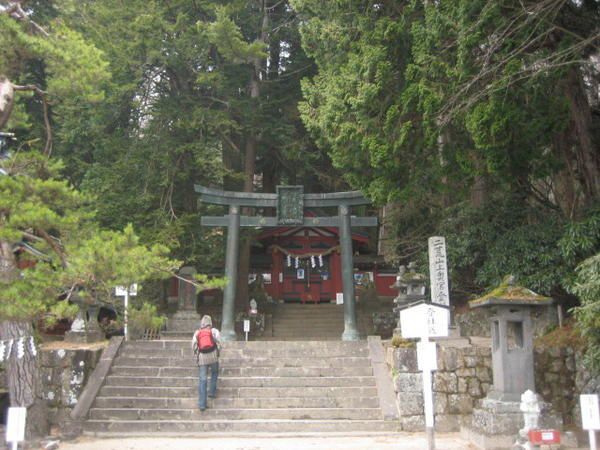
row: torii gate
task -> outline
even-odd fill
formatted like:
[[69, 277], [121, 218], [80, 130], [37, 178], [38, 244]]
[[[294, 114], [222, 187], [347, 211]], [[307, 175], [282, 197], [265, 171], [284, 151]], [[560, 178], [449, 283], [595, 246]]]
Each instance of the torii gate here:
[[[200, 193], [200, 200], [207, 203], [229, 206], [229, 214], [221, 217], [213, 216], [201, 217], [201, 224], [205, 226], [227, 226], [226, 267], [225, 274], [228, 280], [224, 291], [221, 333], [221, 338], [225, 341], [237, 340], [234, 328], [234, 312], [239, 250], [239, 227], [250, 227], [305, 226], [314, 227], [338, 227], [340, 238], [345, 327], [341, 338], [348, 341], [360, 339], [356, 322], [351, 226], [377, 226], [377, 217], [356, 217], [350, 215], [350, 206], [370, 204], [360, 191], [343, 192], [323, 194], [304, 194], [302, 186], [277, 186], [277, 193], [253, 193], [222, 191], [195, 185], [195, 192]], [[338, 215], [323, 217], [304, 217], [304, 207], [338, 207]], [[240, 216], [240, 207], [265, 208], [277, 208], [277, 217], [251, 216]]]

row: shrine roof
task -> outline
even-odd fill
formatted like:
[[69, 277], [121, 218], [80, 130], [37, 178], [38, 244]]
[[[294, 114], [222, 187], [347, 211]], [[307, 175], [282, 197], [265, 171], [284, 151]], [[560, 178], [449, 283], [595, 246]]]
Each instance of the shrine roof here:
[[[311, 229], [318, 233], [318, 230], [324, 230], [336, 236], [339, 236], [339, 231], [337, 227], [317, 227], [295, 226], [282, 226], [280, 227], [276, 227], [264, 229], [256, 238], [258, 240], [265, 240], [271, 237], [294, 233], [304, 229]], [[370, 241], [367, 234], [356, 232], [352, 232], [352, 240], [363, 243], [367, 243]], [[314, 217], [317, 215], [310, 211], [306, 211], [303, 217]]]

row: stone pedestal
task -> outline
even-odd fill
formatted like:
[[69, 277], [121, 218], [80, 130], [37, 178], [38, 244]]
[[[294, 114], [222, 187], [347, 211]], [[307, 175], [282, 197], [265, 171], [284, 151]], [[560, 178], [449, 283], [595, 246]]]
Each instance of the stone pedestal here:
[[[194, 333], [199, 327], [201, 318], [199, 314], [191, 310], [180, 310], [168, 318], [167, 327], [168, 332], [164, 334], [175, 336], [189, 336], [191, 338]], [[216, 321], [212, 323], [216, 326]]]
[[514, 443], [519, 431], [523, 425], [523, 415], [520, 409], [520, 402], [502, 401], [486, 398], [483, 399], [480, 407], [474, 408], [471, 423], [463, 425], [461, 432], [464, 438], [468, 440], [479, 448], [489, 450], [503, 450], [510, 449]]
[[199, 328], [201, 318], [197, 311], [197, 293], [195, 285], [185, 280], [193, 280], [196, 272], [194, 268], [186, 265], [179, 270], [179, 281], [177, 307], [177, 311], [168, 318], [166, 335], [183, 337], [184, 336], [192, 336], [195, 331]]
[[86, 315], [81, 308], [77, 316], [77, 317], [73, 322], [70, 330], [65, 333], [65, 342], [86, 343], [98, 342], [105, 339], [105, 333], [101, 330], [97, 321], [97, 310], [95, 306], [87, 308], [90, 320], [86, 320]]

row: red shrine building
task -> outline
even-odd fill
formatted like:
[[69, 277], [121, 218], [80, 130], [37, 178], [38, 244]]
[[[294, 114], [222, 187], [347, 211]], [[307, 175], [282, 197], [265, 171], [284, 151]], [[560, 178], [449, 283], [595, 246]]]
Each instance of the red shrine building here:
[[[300, 303], [324, 303], [337, 302], [343, 291], [341, 270], [342, 270], [338, 227], [329, 227], [284, 226], [264, 229], [254, 240], [251, 249], [249, 276], [249, 283], [261, 283], [267, 295], [276, 301]], [[378, 297], [395, 297], [398, 289], [390, 287], [396, 280], [396, 270], [384, 262], [382, 257], [373, 255], [368, 234], [352, 232], [355, 293], [359, 296], [360, 290], [369, 286], [374, 286]], [[175, 302], [179, 293], [179, 280], [173, 278], [170, 283], [168, 296]], [[199, 293], [202, 298], [219, 298], [218, 291], [212, 289]]]
[[[341, 270], [342, 270], [338, 231], [337, 227], [312, 227], [299, 226], [289, 227], [266, 228], [255, 240], [250, 261], [250, 281], [262, 282], [265, 290], [272, 299], [288, 302], [315, 303], [326, 302], [336, 302], [343, 292]], [[397, 292], [390, 286], [394, 283], [396, 273], [376, 258], [367, 254], [369, 241], [368, 234], [352, 233], [354, 261], [354, 281], [357, 288], [363, 287], [372, 282], [379, 296], [395, 296]]]

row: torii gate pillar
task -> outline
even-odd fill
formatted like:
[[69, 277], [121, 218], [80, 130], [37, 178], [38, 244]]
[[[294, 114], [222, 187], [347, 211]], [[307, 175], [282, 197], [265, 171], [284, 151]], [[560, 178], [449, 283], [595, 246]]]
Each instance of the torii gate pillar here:
[[237, 339], [234, 327], [235, 305], [235, 297], [237, 284], [238, 272], [239, 242], [240, 216], [240, 207], [232, 204], [229, 208], [228, 226], [226, 250], [226, 269], [225, 274], [228, 281], [224, 291], [221, 331], [221, 339], [225, 341], [232, 341]]

